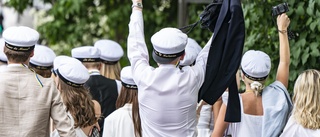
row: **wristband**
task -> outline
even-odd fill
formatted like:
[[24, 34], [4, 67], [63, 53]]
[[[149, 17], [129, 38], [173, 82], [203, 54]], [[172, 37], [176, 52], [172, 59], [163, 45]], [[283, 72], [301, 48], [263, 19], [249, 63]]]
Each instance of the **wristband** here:
[[143, 6], [141, 2], [137, 2], [132, 4], [132, 8], [136, 7], [142, 9], [143, 9]]

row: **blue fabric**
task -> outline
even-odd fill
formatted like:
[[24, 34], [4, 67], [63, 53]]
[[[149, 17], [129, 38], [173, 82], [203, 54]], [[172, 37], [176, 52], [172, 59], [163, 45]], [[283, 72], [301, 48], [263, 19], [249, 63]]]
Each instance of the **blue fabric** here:
[[262, 95], [262, 100], [264, 111], [263, 120], [262, 133], [262, 137], [279, 137], [287, 122], [288, 118], [293, 106], [292, 103], [291, 99], [287, 90], [281, 82], [277, 81], [275, 81], [264, 89]]

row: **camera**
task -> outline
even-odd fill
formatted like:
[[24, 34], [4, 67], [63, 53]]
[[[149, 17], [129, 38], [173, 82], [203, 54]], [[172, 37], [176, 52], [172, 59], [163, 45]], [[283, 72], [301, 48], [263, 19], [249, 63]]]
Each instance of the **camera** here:
[[283, 3], [273, 7], [272, 10], [272, 16], [276, 16], [281, 15], [281, 14], [289, 11], [288, 3], [284, 2], [286, 3]]

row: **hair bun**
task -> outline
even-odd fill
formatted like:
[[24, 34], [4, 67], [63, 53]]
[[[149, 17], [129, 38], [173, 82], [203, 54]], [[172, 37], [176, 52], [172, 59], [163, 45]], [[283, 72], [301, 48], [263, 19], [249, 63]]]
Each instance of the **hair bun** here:
[[258, 94], [261, 95], [261, 93], [264, 87], [260, 82], [254, 81], [250, 84], [251, 89], [253, 89], [257, 96]]

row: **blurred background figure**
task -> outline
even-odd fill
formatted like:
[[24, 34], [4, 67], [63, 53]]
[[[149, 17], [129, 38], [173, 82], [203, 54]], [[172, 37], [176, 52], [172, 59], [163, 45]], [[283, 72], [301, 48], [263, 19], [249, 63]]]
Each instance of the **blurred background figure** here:
[[115, 110], [116, 110], [116, 101], [118, 97], [118, 91], [117, 86], [115, 81], [111, 79], [105, 77], [100, 74], [101, 64], [100, 55], [100, 51], [98, 48], [91, 46], [81, 46], [83, 47], [78, 47], [71, 50], [72, 57], [73, 57], [81, 61], [83, 65], [87, 68], [90, 75], [90, 78], [86, 81], [85, 86], [85, 87], [89, 88], [91, 94], [94, 100], [96, 100], [100, 103], [102, 110], [102, 115], [98, 122], [100, 127], [100, 133], [102, 136], [104, 119], [105, 118]]
[[[99, 104], [95, 101], [93, 101], [91, 96], [88, 90], [84, 87], [84, 83], [90, 78], [88, 71], [79, 60], [70, 57], [64, 56], [57, 56], [54, 61], [54, 67], [53, 72], [55, 76], [54, 78], [58, 89], [60, 91], [61, 97], [71, 120], [72, 125], [74, 125], [75, 130], [78, 137], [87, 137], [97, 124], [97, 121], [100, 116], [101, 112]], [[58, 133], [55, 130], [52, 134], [52, 137], [59, 137]]]
[[193, 66], [195, 63], [197, 57], [199, 53], [202, 49], [200, 45], [193, 39], [192, 38], [188, 38], [188, 40], [185, 50], [185, 55], [183, 60], [180, 60], [180, 64], [179, 62], [180, 67], [187, 66]]
[[40, 45], [36, 45], [34, 51], [34, 55], [30, 60], [29, 66], [38, 74], [45, 78], [50, 78], [52, 74], [51, 70], [53, 67], [53, 62], [56, 56], [56, 55], [53, 50], [46, 46]]
[[320, 106], [319, 108], [320, 100], [320, 73], [318, 70], [310, 69], [300, 74], [295, 83], [294, 89], [293, 102], [293, 111], [283, 132], [280, 137], [320, 137]]
[[122, 87], [121, 92], [117, 101], [117, 110], [115, 111], [111, 114], [105, 119], [103, 137], [140, 137], [142, 136], [141, 129], [141, 123], [139, 114], [138, 95], [138, 88], [135, 83], [132, 77], [131, 71], [131, 67], [127, 66], [122, 69], [121, 74]]
[[118, 91], [120, 92], [121, 88], [120, 76], [121, 66], [119, 61], [124, 54], [124, 52], [121, 46], [116, 42], [111, 40], [107, 40], [106, 39], [102, 40], [99, 40], [95, 42], [94, 47], [98, 48], [100, 50], [101, 54], [100, 53], [100, 58], [102, 62], [101, 71], [100, 69], [101, 74], [107, 78], [114, 80], [117, 82]]
[[5, 43], [3, 38], [0, 38], [0, 69], [7, 66], [7, 56], [5, 55], [3, 49], [4, 51], [4, 47]]

